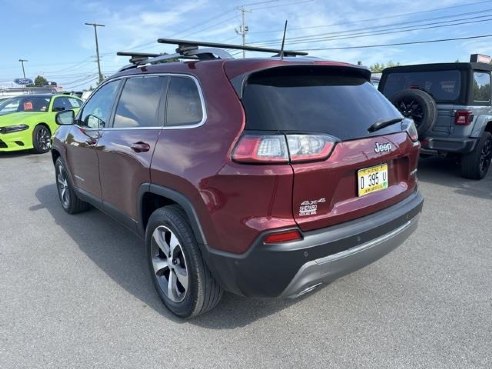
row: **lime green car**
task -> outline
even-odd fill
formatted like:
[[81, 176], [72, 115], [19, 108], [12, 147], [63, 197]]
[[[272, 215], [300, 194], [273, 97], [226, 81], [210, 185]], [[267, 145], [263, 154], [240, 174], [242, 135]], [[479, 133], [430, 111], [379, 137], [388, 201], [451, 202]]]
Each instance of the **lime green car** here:
[[55, 116], [57, 112], [65, 110], [73, 110], [77, 111], [84, 101], [77, 97], [67, 95], [40, 94], [36, 95], [22, 95], [10, 98], [0, 102], [0, 152], [14, 151], [32, 149], [37, 153], [44, 153], [50, 150], [51, 144], [51, 136], [57, 128], [55, 120]]

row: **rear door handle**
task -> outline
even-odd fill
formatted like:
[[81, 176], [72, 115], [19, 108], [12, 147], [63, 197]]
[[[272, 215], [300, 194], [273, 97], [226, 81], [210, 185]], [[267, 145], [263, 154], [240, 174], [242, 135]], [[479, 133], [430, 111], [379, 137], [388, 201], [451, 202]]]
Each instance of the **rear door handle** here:
[[131, 145], [131, 149], [136, 152], [138, 153], [141, 152], [146, 152], [150, 150], [150, 145], [144, 142], [136, 142]]

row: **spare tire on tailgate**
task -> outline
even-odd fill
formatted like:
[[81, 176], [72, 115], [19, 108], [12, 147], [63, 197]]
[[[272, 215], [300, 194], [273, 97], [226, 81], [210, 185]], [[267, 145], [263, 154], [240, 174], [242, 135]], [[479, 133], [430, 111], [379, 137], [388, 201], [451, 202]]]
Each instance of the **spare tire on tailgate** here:
[[408, 90], [403, 90], [395, 94], [390, 100], [401, 113], [406, 117], [413, 119], [417, 128], [419, 135], [421, 135], [433, 126], [437, 118], [437, 110], [435, 101], [429, 94], [424, 91], [416, 89], [406, 89]]

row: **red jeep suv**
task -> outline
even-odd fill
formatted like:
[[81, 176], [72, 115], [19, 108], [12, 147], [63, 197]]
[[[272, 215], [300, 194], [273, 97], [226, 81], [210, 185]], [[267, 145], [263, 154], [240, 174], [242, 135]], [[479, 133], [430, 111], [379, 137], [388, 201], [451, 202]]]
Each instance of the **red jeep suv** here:
[[69, 213], [81, 212], [92, 205], [120, 221], [145, 239], [149, 268], [157, 292], [168, 309], [179, 317], [192, 317], [210, 310], [219, 302], [223, 290], [246, 296], [267, 297], [296, 297], [373, 262], [397, 247], [416, 229], [423, 199], [417, 189], [416, 169], [419, 151], [416, 129], [412, 120], [404, 118], [388, 100], [370, 84], [370, 71], [359, 66], [304, 57], [291, 57], [299, 53], [283, 51], [275, 58], [232, 59], [224, 49], [204, 48], [189, 41], [159, 40], [179, 43], [176, 55], [131, 54], [133, 63], [102, 83], [76, 115], [72, 111], [58, 112], [57, 121], [60, 126], [53, 138], [52, 153], [61, 205]]

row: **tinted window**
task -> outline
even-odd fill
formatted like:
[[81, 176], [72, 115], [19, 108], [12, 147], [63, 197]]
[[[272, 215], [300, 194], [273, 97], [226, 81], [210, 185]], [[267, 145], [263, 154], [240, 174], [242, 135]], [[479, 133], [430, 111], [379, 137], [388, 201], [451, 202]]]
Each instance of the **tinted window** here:
[[161, 127], [163, 123], [158, 120], [159, 103], [163, 92], [164, 84], [167, 79], [164, 77], [135, 77], [127, 80], [124, 86], [117, 108], [113, 126], [117, 128], [146, 127]]
[[193, 125], [201, 122], [203, 117], [202, 105], [197, 85], [196, 84], [193, 79], [186, 77], [171, 77], [169, 90], [167, 100], [167, 106], [166, 125], [170, 126]]
[[55, 111], [61, 111], [66, 110], [73, 109], [72, 104], [70, 103], [68, 98], [64, 97], [60, 97], [56, 98], [53, 104], [52, 110]]
[[343, 76], [329, 72], [325, 69], [299, 70], [293, 71], [288, 68], [278, 68], [278, 70], [267, 71], [259, 73], [250, 77], [243, 93], [243, 102], [246, 112], [247, 120], [246, 124], [248, 129], [257, 130], [310, 132], [327, 133], [343, 140], [368, 136], [367, 128], [377, 121], [392, 119], [401, 117], [400, 113], [368, 81], [360, 77]]
[[408, 72], [394, 72], [388, 73], [383, 92], [386, 97], [391, 98], [399, 91], [407, 89], [419, 89], [427, 92], [438, 102], [452, 102], [459, 99], [461, 90], [461, 73], [457, 70], [447, 70], [443, 71]]
[[80, 116], [80, 124], [81, 124], [90, 128], [102, 128], [108, 125], [108, 121], [109, 121], [116, 94], [120, 81], [111, 81], [103, 86], [92, 95], [85, 106]]
[[0, 110], [0, 114], [11, 112], [46, 112], [48, 108], [51, 97], [47, 96], [20, 96], [11, 98], [2, 103]]
[[473, 85], [473, 102], [484, 103], [490, 102], [491, 91], [490, 90], [490, 74], [483, 72], [475, 72], [473, 76], [474, 76]]

